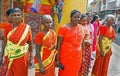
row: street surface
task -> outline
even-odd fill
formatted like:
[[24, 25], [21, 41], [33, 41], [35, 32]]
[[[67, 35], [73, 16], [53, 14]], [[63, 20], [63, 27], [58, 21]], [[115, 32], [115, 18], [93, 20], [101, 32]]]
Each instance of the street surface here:
[[112, 54], [109, 66], [108, 75], [109, 76], [120, 76], [120, 46], [116, 45], [118, 44], [112, 44], [114, 45]]

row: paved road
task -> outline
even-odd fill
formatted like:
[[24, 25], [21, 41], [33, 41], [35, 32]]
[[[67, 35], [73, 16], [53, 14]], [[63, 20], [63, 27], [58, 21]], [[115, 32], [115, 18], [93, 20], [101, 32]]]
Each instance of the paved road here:
[[120, 45], [120, 33], [116, 33], [116, 37], [114, 42], [118, 45]]
[[[29, 70], [29, 75], [27, 76], [35, 76], [35, 70], [36, 69], [32, 68], [30, 69]], [[58, 76], [58, 71], [57, 67], [55, 71], [56, 75], [57, 76]]]
[[120, 76], [120, 46], [116, 45], [118, 44], [112, 44], [115, 46], [111, 49], [113, 49], [112, 54], [110, 61], [108, 73], [108, 76]]

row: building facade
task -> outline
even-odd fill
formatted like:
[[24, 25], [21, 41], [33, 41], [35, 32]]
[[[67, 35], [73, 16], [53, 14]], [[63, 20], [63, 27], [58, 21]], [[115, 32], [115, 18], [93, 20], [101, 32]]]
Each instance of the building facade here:
[[[91, 4], [90, 6], [93, 6], [93, 8], [90, 9], [89, 11], [94, 12], [95, 14], [98, 14], [100, 16], [101, 19], [104, 19], [106, 17], [106, 15], [108, 15], [108, 14], [113, 14], [116, 17], [116, 21], [115, 22], [117, 24], [117, 29], [116, 30], [118, 30], [120, 28], [120, 0], [94, 0]], [[94, 5], [94, 6], [93, 6]]]
[[0, 22], [5, 21], [7, 20], [6, 16], [6, 12], [10, 7], [11, 9], [11, 0], [0, 0]]

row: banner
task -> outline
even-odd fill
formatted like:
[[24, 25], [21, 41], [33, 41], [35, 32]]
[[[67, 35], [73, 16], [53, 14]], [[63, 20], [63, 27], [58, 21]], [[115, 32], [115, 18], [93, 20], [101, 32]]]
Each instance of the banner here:
[[14, 1], [14, 3], [13, 7], [16, 8], [20, 8], [22, 11], [24, 8], [24, 6], [22, 1]]
[[[37, 14], [43, 14], [41, 15], [46, 14], [51, 14], [52, 13], [52, 9], [51, 5], [45, 4], [38, 4], [38, 7], [37, 12], [38, 10]], [[25, 13], [35, 13], [31, 11], [32, 3], [27, 3], [26, 6], [27, 4], [25, 11]]]
[[39, 33], [41, 23], [40, 18], [42, 17], [40, 15], [32, 14], [24, 14], [24, 19], [25, 23], [31, 26], [33, 39], [34, 39], [35, 36], [38, 31]]

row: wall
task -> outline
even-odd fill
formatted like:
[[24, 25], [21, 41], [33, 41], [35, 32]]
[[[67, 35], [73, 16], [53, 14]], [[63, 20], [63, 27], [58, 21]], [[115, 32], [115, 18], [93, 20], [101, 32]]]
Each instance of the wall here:
[[64, 0], [64, 5], [62, 13], [62, 18], [60, 23], [58, 23], [57, 17], [55, 14], [55, 28], [56, 32], [57, 32], [60, 26], [70, 21], [70, 13], [73, 9], [77, 9], [78, 10], [82, 12], [80, 13], [86, 13], [87, 0]]
[[7, 21], [6, 15], [6, 11], [10, 8], [10, 0], [1, 0], [1, 4], [2, 8], [1, 9], [1, 14], [0, 12], [1, 16], [1, 21]]
[[0, 1], [0, 23], [1, 21], [1, 20], [2, 8], [1, 0]]
[[[62, 18], [60, 23], [58, 23], [58, 20], [57, 15], [55, 12], [54, 17], [55, 25], [54, 23], [55, 27], [56, 32], [57, 32], [60, 26], [70, 21], [70, 13], [73, 9], [77, 9], [81, 11], [81, 13], [86, 13], [87, 1], [88, 0], [64, 0], [64, 5], [62, 13]], [[48, 0], [42, 0], [43, 2], [41, 3], [45, 3], [49, 5]], [[29, 0], [28, 3], [34, 3], [34, 0]], [[49, 0], [53, 3], [54, 3], [54, 0]]]

